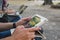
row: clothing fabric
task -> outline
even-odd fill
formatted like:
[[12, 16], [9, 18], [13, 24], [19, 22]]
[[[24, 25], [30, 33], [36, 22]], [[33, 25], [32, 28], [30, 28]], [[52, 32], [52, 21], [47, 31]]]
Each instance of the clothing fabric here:
[[7, 5], [7, 1], [5, 0], [3, 0], [2, 6], [2, 10], [5, 11], [4, 7], [7, 7], [6, 3]]
[[[3, 38], [10, 36], [11, 36], [11, 31], [9, 30], [1, 32], [0, 33], [0, 39]], [[16, 16], [14, 20], [13, 17], [9, 17], [9, 19], [13, 19], [9, 21], [13, 22], [16, 22], [20, 19], [22, 18], [19, 16], [17, 16], [17, 18]]]
[[[11, 30], [15, 30], [13, 29], [9, 30], [1, 32], [0, 33], [0, 39], [3, 38], [10, 36], [12, 36], [10, 35], [14, 32]], [[16, 22], [23, 17], [19, 16], [14, 19], [10, 21], [12, 22]], [[35, 40], [41, 40], [43, 38], [37, 37], [35, 37]], [[42, 33], [43, 33], [43, 29], [39, 31], [41, 32]], [[9, 19], [12, 19], [10, 16]]]
[[3, 0], [0, 0], [0, 10], [2, 10]]

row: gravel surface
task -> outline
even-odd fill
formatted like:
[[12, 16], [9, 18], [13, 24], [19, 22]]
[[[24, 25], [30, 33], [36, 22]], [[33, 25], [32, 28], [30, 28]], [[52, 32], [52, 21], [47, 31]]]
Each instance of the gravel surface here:
[[43, 6], [41, 7], [31, 6], [27, 8], [22, 15], [24, 17], [33, 16], [34, 14], [38, 14], [43, 16], [47, 18], [48, 18], [49, 21], [45, 24], [42, 26], [44, 30], [44, 35], [48, 38], [45, 40], [60, 40], [60, 9], [54, 9], [48, 8], [51, 6]]
[[[35, 5], [34, 6], [28, 6], [28, 8], [23, 12], [23, 14], [21, 14], [23, 17], [33, 16], [34, 14], [38, 14], [43, 16], [46, 17], [49, 21], [45, 24], [42, 26], [44, 30], [44, 34], [47, 37], [47, 39], [45, 39], [45, 40], [60, 40], [60, 9], [52, 9], [52, 8], [50, 8], [51, 7], [46, 5], [46, 6], [35, 6]], [[11, 8], [15, 9], [15, 8], [18, 8], [18, 6], [11, 6]], [[44, 39], [43, 40], [44, 40]]]

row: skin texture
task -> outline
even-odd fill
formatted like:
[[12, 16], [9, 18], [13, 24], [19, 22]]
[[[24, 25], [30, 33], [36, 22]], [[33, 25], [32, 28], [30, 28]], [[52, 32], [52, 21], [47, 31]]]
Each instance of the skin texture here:
[[11, 36], [3, 39], [0, 39], [1, 40], [30, 40], [34, 39], [35, 35], [35, 31], [40, 30], [40, 28], [36, 27], [38, 28], [24, 28], [23, 24], [22, 26], [18, 26], [14, 32]]
[[[0, 23], [0, 32], [6, 30], [14, 28], [13, 27], [13, 23]], [[16, 23], [16, 27], [20, 25], [24, 25], [25, 23], [26, 22], [30, 20], [32, 18], [28, 17], [27, 18], [23, 18], [21, 19], [17, 22]]]
[[[35, 35], [35, 31], [40, 30], [42, 29], [40, 28], [25, 28], [24, 24], [31, 19], [29, 16], [28, 18], [24, 18], [20, 20], [17, 22], [16, 23], [16, 28], [13, 34], [9, 37], [1, 39], [0, 40], [30, 40], [34, 39]], [[0, 27], [1, 25], [0, 30], [0, 31], [13, 28], [13, 23], [0, 23]], [[21, 27], [21, 25], [22, 25], [22, 26]]]

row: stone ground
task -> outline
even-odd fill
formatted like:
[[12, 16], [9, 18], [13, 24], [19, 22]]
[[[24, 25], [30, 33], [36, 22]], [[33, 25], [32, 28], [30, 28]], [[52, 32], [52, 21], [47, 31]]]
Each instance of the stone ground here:
[[52, 9], [48, 7], [50, 6], [45, 6], [39, 7], [31, 6], [27, 8], [22, 15], [24, 17], [33, 16], [34, 14], [38, 14], [43, 16], [47, 18], [49, 20], [48, 23], [47, 23], [42, 26], [44, 30], [44, 35], [48, 38], [45, 40], [60, 40], [60, 9]]
[[[24, 17], [33, 16], [34, 14], [38, 14], [43, 16], [47, 18], [49, 21], [45, 24], [42, 26], [44, 30], [44, 35], [48, 38], [46, 39], [41, 39], [44, 40], [60, 40], [60, 9], [53, 9], [49, 7], [51, 6], [47, 5], [45, 6], [41, 6], [37, 5], [39, 6], [35, 5], [31, 5], [29, 6], [28, 4], [28, 8], [22, 13], [24, 14], [20, 14]], [[19, 8], [20, 5], [10, 5], [10, 8], [16, 9]]]

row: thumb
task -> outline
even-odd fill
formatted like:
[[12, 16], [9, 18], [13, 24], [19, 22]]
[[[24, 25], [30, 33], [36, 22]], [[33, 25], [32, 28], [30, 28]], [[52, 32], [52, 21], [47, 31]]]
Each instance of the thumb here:
[[20, 26], [18, 26], [17, 29], [21, 29], [19, 30], [24, 29], [24, 26], [22, 25]]
[[22, 25], [20, 26], [18, 26], [13, 33], [14, 34], [15, 32], [15, 35], [17, 31], [18, 32], [20, 30], [24, 29], [24, 26]]
[[29, 28], [30, 33], [31, 32], [41, 30], [41, 28], [37, 27], [35, 28], [34, 26], [33, 28]]
[[22, 18], [23, 21], [27, 21], [31, 20], [31, 17], [26, 17], [28, 18]]

